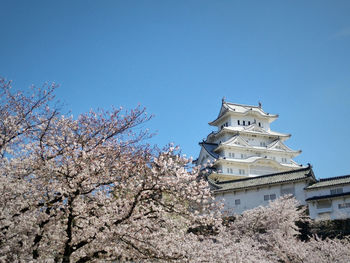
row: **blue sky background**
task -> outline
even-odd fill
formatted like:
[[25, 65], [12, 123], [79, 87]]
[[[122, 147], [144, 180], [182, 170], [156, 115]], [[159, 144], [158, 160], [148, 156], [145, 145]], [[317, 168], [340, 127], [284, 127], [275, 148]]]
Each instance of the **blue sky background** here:
[[294, 160], [303, 164], [312, 163], [317, 178], [350, 174], [350, 1], [242, 1], [206, 0], [88, 1], [38, 1], [0, 0], [0, 76], [13, 80], [13, 86], [18, 89], [25, 89], [32, 84], [40, 86], [45, 82], [57, 82], [60, 86], [56, 96], [76, 115], [94, 108], [108, 108], [112, 105], [133, 108], [139, 103], [156, 116], [146, 126], [159, 134], [151, 140], [160, 146], [173, 142], [181, 146], [183, 153], [196, 158], [200, 149], [198, 143], [213, 129], [207, 123], [215, 119], [220, 109], [222, 96], [231, 102], [257, 105], [260, 100], [265, 111], [279, 114], [280, 118], [271, 125], [274, 130], [293, 134], [286, 144], [295, 150], [300, 149], [304, 152]]

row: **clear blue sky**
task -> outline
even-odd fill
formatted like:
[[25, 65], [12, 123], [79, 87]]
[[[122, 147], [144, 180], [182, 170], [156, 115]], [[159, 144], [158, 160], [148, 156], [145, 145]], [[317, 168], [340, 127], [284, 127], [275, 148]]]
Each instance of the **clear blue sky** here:
[[217, 117], [223, 95], [231, 102], [256, 105], [260, 100], [266, 112], [279, 114], [280, 118], [272, 125], [273, 130], [293, 134], [286, 144], [292, 148], [304, 150], [295, 160], [303, 164], [312, 163], [317, 177], [341, 176], [350, 172], [350, 1], [331, 0], [327, 1], [237, 1], [211, 0], [79, 1], [0, 0], [0, 75], [13, 81], [13, 85], [18, 89], [26, 89], [30, 84], [40, 85], [47, 81], [61, 84], [56, 96], [76, 115], [92, 108], [108, 108], [112, 105], [131, 108], [140, 103], [156, 116], [146, 126], [159, 134], [151, 141], [161, 146], [173, 142], [181, 146], [183, 153], [196, 158], [200, 149], [198, 144], [212, 129], [207, 123]]

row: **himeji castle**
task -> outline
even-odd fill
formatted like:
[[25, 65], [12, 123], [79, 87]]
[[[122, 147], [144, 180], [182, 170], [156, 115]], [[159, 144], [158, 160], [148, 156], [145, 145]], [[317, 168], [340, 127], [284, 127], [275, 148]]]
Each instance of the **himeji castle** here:
[[285, 171], [301, 168], [301, 166], [292, 159], [300, 154], [301, 150], [293, 150], [288, 147], [284, 143], [291, 135], [270, 130], [270, 124], [278, 118], [278, 115], [266, 113], [262, 108], [261, 104], [258, 106], [245, 105], [232, 103], [227, 102], [223, 99], [220, 111], [218, 117], [208, 124], [217, 128], [216, 131], [209, 134], [206, 139], [200, 142], [201, 150], [198, 160], [198, 165], [205, 165], [208, 161], [213, 163], [213, 170], [212, 179], [225, 180], [244, 178]]
[[199, 144], [201, 148], [199, 156], [195, 163], [201, 166], [216, 199], [224, 202], [224, 209], [231, 213], [241, 213], [246, 210], [262, 205], [268, 205], [269, 202], [286, 194], [291, 194], [303, 205], [308, 206], [310, 217], [314, 219], [338, 219], [350, 217], [350, 175], [326, 178], [317, 180], [312, 169], [311, 165], [303, 166], [292, 159], [299, 155], [302, 151], [290, 149], [284, 142], [292, 135], [270, 130], [270, 124], [277, 119], [279, 115], [266, 113], [262, 108], [261, 102], [256, 106], [226, 102], [223, 98], [219, 113], [216, 119], [208, 123], [217, 129], [212, 132]]

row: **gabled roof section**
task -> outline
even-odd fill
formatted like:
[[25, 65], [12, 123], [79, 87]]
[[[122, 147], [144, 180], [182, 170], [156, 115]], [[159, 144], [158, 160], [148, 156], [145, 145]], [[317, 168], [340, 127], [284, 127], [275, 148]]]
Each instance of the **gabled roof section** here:
[[236, 130], [236, 128], [240, 128], [242, 127], [242, 131], [246, 132], [259, 133], [269, 135], [276, 135], [282, 137], [288, 137], [292, 136], [290, 134], [286, 134], [274, 131], [268, 131], [260, 127], [255, 123], [251, 124], [252, 125], [247, 126], [235, 127]]
[[316, 181], [314, 174], [310, 165], [308, 167], [289, 171], [271, 174], [243, 179], [221, 182], [215, 182], [215, 185], [218, 189], [213, 192], [231, 191], [242, 190], [252, 188], [262, 187], [275, 184], [279, 184], [287, 182], [299, 181], [306, 180], [310, 180], [314, 182]]
[[346, 176], [333, 177], [329, 178], [325, 178], [321, 179], [317, 182], [307, 187], [306, 190], [311, 190], [323, 187], [330, 187], [345, 184], [350, 184], [350, 175], [344, 175]]
[[220, 119], [229, 112], [232, 113], [240, 115], [256, 114], [256, 115], [267, 118], [273, 120], [279, 117], [277, 116], [279, 115], [271, 114], [267, 113], [262, 110], [261, 105], [261, 103], [259, 106], [247, 105], [226, 102], [223, 98], [221, 108], [217, 118], [213, 121], [208, 123], [211, 125], [215, 126]]
[[276, 150], [288, 152], [299, 153], [301, 153], [300, 149], [299, 151], [295, 151], [286, 146], [282, 141], [278, 139], [279, 140], [276, 140], [271, 143], [267, 146], [267, 149], [271, 149]]
[[264, 129], [260, 127], [257, 125], [255, 124], [257, 123], [254, 123], [248, 126], [243, 126], [243, 129], [247, 131], [251, 131], [254, 132], [267, 134], [268, 132]]
[[251, 146], [246, 142], [248, 141], [244, 140], [241, 136], [238, 135], [233, 136], [231, 139], [228, 140], [228, 141], [221, 143], [228, 146]]
[[202, 142], [200, 142], [199, 145], [201, 145], [206, 152], [214, 158], [217, 159], [219, 158], [219, 155], [213, 151], [215, 150], [213, 149], [217, 148], [218, 144], [213, 143], [209, 143], [204, 141]]

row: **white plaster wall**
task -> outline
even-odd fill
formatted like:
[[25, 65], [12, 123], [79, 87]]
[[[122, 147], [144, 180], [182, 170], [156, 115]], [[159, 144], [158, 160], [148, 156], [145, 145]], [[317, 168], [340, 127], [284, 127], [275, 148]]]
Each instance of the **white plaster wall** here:
[[[264, 195], [276, 194], [276, 199], [281, 196], [281, 185], [275, 185], [277, 186], [265, 187], [258, 189], [245, 190], [241, 191], [222, 193], [217, 193], [215, 197], [218, 201], [224, 201], [224, 212], [230, 213], [230, 214], [234, 213], [239, 214], [247, 210], [252, 209], [259, 206], [267, 206], [270, 202], [264, 200]], [[307, 186], [305, 182], [299, 182], [294, 184], [284, 184], [284, 186], [294, 186], [294, 195], [297, 200], [303, 205], [305, 205], [305, 194], [303, 189]], [[240, 204], [235, 206], [235, 200], [240, 198]]]
[[343, 192], [350, 192], [350, 185], [338, 185], [334, 186], [328, 186], [323, 188], [319, 188], [307, 190], [306, 189], [307, 197], [308, 198], [316, 196], [330, 195], [331, 194], [330, 191], [332, 189], [343, 188]]
[[[246, 164], [232, 165], [226, 164], [224, 164], [220, 166], [222, 173], [226, 174], [239, 175], [243, 175], [248, 176], [248, 165]], [[245, 170], [245, 173], [243, 174], [239, 174], [239, 169], [241, 169]], [[232, 169], [232, 173], [227, 171], [227, 169]]]
[[257, 176], [267, 174], [276, 173], [280, 171], [278, 169], [274, 167], [260, 166], [255, 165], [251, 165], [250, 169], [249, 170], [250, 175], [255, 176]]
[[324, 208], [318, 209], [317, 206], [317, 201], [312, 201], [308, 202], [310, 217], [317, 220], [324, 219], [332, 219], [330, 220], [349, 218], [350, 216], [350, 208], [345, 208], [339, 209], [339, 204], [350, 203], [350, 197], [338, 197], [340, 198], [335, 198], [331, 199], [332, 203], [331, 207], [329, 208]]
[[[285, 169], [276, 167], [264, 166], [248, 163], [227, 163], [233, 158], [227, 157], [226, 156], [228, 162], [224, 163], [220, 165], [222, 172], [226, 174], [227, 172], [227, 168], [230, 168], [234, 171], [230, 174], [240, 175], [255, 176], [270, 174], [285, 171]], [[239, 174], [239, 169], [245, 169], [245, 173], [243, 174]], [[239, 154], [238, 158], [234, 158], [237, 159], [241, 159]]]
[[[249, 116], [245, 116], [237, 117], [231, 116], [230, 120], [229, 121], [229, 126], [234, 127], [238, 127], [243, 126], [243, 122], [244, 120], [247, 127], [248, 125], [248, 121], [250, 121], [250, 124], [253, 124], [255, 120], [257, 125], [258, 125], [260, 121], [262, 128], [268, 131], [270, 131], [270, 124], [266, 120], [258, 118], [259, 117]], [[238, 125], [238, 120], [240, 120], [240, 125]], [[222, 125], [221, 123], [220, 126]]]
[[[241, 159], [245, 159], [251, 156], [257, 156], [250, 153], [243, 150], [245, 149], [240, 150], [226, 149], [224, 150], [222, 150], [219, 154], [220, 156], [225, 157], [228, 159]], [[229, 153], [234, 154], [234, 156], [233, 158], [229, 156]], [[243, 154], [243, 158], [242, 158], [241, 154]]]
[[218, 122], [217, 126], [217, 130], [220, 131], [222, 129], [221, 126], [224, 125], [226, 126], [226, 122], [228, 126], [232, 126], [232, 122], [230, 117], [226, 117], [226, 118], [222, 120], [219, 122]]

